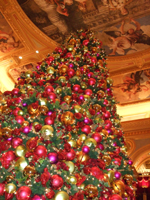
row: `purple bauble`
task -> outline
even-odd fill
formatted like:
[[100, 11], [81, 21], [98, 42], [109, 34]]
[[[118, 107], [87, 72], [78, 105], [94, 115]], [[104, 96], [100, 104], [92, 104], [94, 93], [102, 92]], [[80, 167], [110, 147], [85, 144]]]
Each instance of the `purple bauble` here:
[[25, 102], [21, 104], [23, 105], [21, 106], [26, 107], [27, 105], [27, 103]]
[[133, 161], [132, 160], [128, 160], [128, 164], [131, 165], [133, 164]]
[[87, 118], [85, 118], [84, 121], [84, 123], [88, 124], [89, 123], [89, 119]]
[[25, 126], [24, 128], [23, 126], [23, 133], [28, 134], [30, 131], [30, 127], [29, 126]]
[[47, 114], [48, 116], [52, 115], [53, 112], [52, 111], [48, 111]]
[[53, 152], [52, 152], [48, 154], [48, 157], [51, 163], [54, 164], [58, 162], [58, 157], [57, 153]]
[[82, 148], [82, 152], [86, 153], [86, 154], [90, 152], [90, 148], [87, 146], [83, 146]]
[[82, 95], [80, 95], [79, 98], [82, 102], [84, 100], [84, 96]]
[[116, 179], [120, 179], [121, 177], [121, 173], [117, 171], [115, 173], [115, 177]]

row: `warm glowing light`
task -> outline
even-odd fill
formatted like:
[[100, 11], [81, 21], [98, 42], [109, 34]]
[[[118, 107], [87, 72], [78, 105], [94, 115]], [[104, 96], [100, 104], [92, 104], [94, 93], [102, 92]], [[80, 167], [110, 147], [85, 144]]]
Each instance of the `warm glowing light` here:
[[22, 56], [19, 56], [19, 59], [22, 59]]

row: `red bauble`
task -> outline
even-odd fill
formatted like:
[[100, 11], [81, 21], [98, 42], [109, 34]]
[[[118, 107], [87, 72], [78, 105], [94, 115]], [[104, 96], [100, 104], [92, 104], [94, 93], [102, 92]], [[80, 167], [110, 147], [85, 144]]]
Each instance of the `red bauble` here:
[[80, 89], [80, 85], [77, 85], [77, 84], [73, 86], [73, 91], [78, 92]]
[[30, 198], [31, 193], [31, 189], [27, 186], [21, 186], [17, 191], [16, 198], [17, 196], [17, 200], [29, 200]]
[[34, 195], [36, 196], [32, 197], [32, 200], [46, 200], [45, 196], [44, 195], [40, 196], [38, 195]]
[[50, 125], [54, 124], [54, 119], [51, 118], [53, 117], [49, 117], [49, 116], [45, 118], [44, 121], [46, 125]]
[[1, 197], [4, 193], [5, 185], [6, 184], [0, 183], [0, 195]]
[[93, 93], [91, 89], [86, 89], [85, 92], [86, 95], [91, 96]]
[[94, 78], [90, 78], [88, 81], [88, 84], [91, 86], [95, 85], [96, 81]]
[[19, 91], [19, 89], [18, 88], [14, 88], [12, 91], [12, 95], [18, 95]]
[[122, 197], [121, 196], [117, 194], [113, 194], [110, 198], [109, 196], [109, 200], [122, 200]]
[[87, 134], [89, 134], [91, 131], [91, 129], [89, 125], [84, 125], [81, 130], [83, 132]]
[[87, 46], [89, 42], [89, 40], [84, 40], [83, 43], [83, 45]]
[[53, 175], [51, 178], [51, 185], [53, 189], [58, 190], [62, 187], [64, 182], [63, 181], [62, 177], [58, 175]]
[[102, 135], [98, 133], [94, 133], [93, 135], [92, 133], [92, 138], [95, 139], [97, 143], [100, 143], [102, 140]]
[[5, 153], [2, 155], [3, 160], [6, 161], [10, 162], [14, 160], [15, 159], [15, 155], [13, 151], [9, 151]]
[[24, 120], [25, 119], [21, 116], [16, 116], [15, 119], [17, 122], [17, 123], [22, 124]]
[[20, 107], [16, 107], [13, 111], [14, 116], [17, 116], [18, 115], [18, 111], [22, 109], [18, 108]]
[[52, 92], [49, 93], [49, 98], [53, 101], [55, 101], [56, 97], [56, 94]]
[[71, 160], [70, 161], [74, 159], [76, 155], [75, 151], [72, 149], [70, 151], [66, 153], [67, 160]]
[[69, 77], [70, 78], [74, 76], [75, 74], [75, 73], [74, 69], [72, 69], [70, 68], [67, 73]]
[[54, 92], [54, 88], [51, 86], [47, 86], [46, 85], [45, 90], [48, 94], [52, 92]]
[[13, 193], [9, 193], [5, 192], [5, 200], [11, 200], [14, 196], [14, 194]]
[[39, 158], [46, 157], [47, 155], [47, 151], [46, 147], [45, 147], [41, 145], [37, 146], [34, 152]]
[[108, 111], [107, 110], [105, 114], [104, 112], [104, 115], [106, 119], [110, 118], [110, 112]]
[[12, 141], [12, 147], [15, 148], [18, 146], [22, 144], [22, 139], [20, 138], [13, 138]]

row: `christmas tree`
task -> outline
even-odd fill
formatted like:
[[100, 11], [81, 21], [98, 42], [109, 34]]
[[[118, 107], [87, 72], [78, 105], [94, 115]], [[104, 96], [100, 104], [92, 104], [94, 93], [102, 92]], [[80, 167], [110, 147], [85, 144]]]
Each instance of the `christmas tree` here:
[[120, 124], [120, 119], [116, 111], [116, 103], [112, 93], [112, 80], [106, 67], [106, 55], [99, 40], [94, 38], [94, 34], [90, 31], [85, 31], [81, 30], [76, 33], [72, 33], [66, 40], [62, 46], [55, 49], [53, 53], [37, 65], [37, 70], [33, 72], [28, 71], [22, 73], [15, 87], [12, 91], [7, 91], [1, 96], [0, 119], [1, 123], [0, 132], [0, 199], [11, 200], [46, 200], [50, 199], [55, 200], [88, 200], [92, 199], [97, 200], [117, 200], [126, 199], [134, 200], [133, 177], [132, 162], [128, 157], [126, 153], [126, 148]]

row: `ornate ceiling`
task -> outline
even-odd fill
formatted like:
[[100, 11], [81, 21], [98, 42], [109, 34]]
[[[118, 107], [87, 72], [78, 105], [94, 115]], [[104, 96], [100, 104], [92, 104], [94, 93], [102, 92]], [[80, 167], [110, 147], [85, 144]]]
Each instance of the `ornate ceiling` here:
[[65, 36], [71, 31], [83, 28], [89, 28], [95, 32], [95, 36], [101, 40], [108, 55], [107, 61], [111, 76], [114, 81], [114, 94], [118, 102], [118, 112], [122, 117], [122, 124], [126, 139], [129, 154], [133, 160], [137, 170], [140, 172], [148, 169], [148, 161], [150, 157], [149, 145], [150, 141], [150, 56], [150, 0], [100, 0], [84, 0], [80, 1], [64, 0], [60, 1], [56, 0], [1, 0], [0, 3], [0, 91], [12, 90], [16, 81], [22, 71], [31, 70], [35, 68], [37, 62], [43, 59], [49, 53], [51, 53], [56, 46], [63, 41]]

